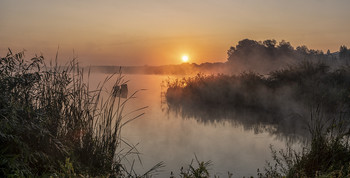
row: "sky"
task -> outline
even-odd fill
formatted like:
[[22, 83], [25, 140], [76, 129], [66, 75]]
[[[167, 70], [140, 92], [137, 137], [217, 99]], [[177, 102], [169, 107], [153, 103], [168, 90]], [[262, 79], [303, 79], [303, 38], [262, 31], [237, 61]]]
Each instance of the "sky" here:
[[63, 63], [76, 57], [81, 65], [157, 65], [180, 64], [183, 55], [189, 55], [189, 63], [218, 62], [225, 62], [227, 58], [227, 51], [230, 46], [234, 46], [241, 40], [247, 38], [259, 41], [268, 39], [285, 40], [290, 42], [294, 46], [305, 45], [312, 49], [319, 49], [325, 51], [329, 48], [331, 52], [339, 50], [340, 45], [350, 46], [350, 0], [175, 0], [106, 0], [102, 1], [84, 0], [62, 0], [58, 1], [48, 0], [0, 0], [0, 56], [5, 56], [9, 48], [17, 52], [25, 50], [26, 57], [42, 54], [48, 60], [54, 59], [57, 51], [59, 55], [59, 62]]

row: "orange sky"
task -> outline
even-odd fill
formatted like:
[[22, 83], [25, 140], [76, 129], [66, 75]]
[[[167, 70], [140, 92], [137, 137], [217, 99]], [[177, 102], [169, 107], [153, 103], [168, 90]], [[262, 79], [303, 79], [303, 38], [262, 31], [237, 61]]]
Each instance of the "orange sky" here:
[[41, 53], [48, 59], [52, 59], [59, 45], [60, 62], [64, 62], [73, 57], [73, 51], [82, 65], [149, 65], [180, 64], [182, 54], [188, 54], [191, 62], [221, 62], [226, 61], [226, 51], [240, 40], [247, 38], [258, 40], [272, 39], [289, 41], [294, 47], [304, 44], [313, 49], [337, 51], [340, 45], [350, 46], [350, 24], [348, 20], [350, 16], [350, 1], [346, 0], [227, 0], [132, 0], [107, 0], [103, 1], [83, 0], [68, 1], [68, 0], [57, 1], [37, 0], [33, 1], [21, 0], [1, 0], [0, 5], [0, 56], [5, 55], [8, 47], [16, 51], [24, 49], [27, 51], [27, 57]]

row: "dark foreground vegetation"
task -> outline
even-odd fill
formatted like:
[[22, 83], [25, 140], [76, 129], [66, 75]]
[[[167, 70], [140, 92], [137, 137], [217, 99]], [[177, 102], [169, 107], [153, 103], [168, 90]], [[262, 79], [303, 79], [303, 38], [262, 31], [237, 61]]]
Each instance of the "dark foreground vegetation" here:
[[[34, 177], [41, 176], [46, 177], [51, 176], [55, 177], [98, 176], [119, 177], [136, 176], [146, 176], [163, 164], [158, 164], [147, 173], [139, 175], [127, 168], [121, 163], [129, 154], [137, 152], [136, 148], [130, 144], [124, 151], [118, 149], [123, 141], [120, 136], [122, 127], [130, 121], [142, 115], [142, 113], [129, 118], [123, 118], [122, 112], [127, 102], [133, 95], [126, 99], [120, 99], [117, 87], [102, 101], [103, 83], [95, 90], [91, 90], [84, 80], [84, 73], [73, 60], [68, 66], [63, 68], [56, 65], [45, 66], [43, 56], [37, 56], [28, 61], [24, 60], [23, 52], [15, 54], [9, 51], [7, 55], [0, 59], [0, 166], [0, 177]], [[117, 75], [114, 80], [116, 87], [124, 83], [122, 75]], [[112, 80], [112, 76], [104, 81]]]

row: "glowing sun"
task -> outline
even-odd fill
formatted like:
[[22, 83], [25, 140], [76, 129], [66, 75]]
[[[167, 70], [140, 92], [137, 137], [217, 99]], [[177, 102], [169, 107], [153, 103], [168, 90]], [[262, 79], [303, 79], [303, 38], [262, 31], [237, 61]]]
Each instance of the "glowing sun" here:
[[189, 58], [187, 55], [183, 55], [185, 56], [182, 56], [182, 61], [184, 62], [188, 62]]

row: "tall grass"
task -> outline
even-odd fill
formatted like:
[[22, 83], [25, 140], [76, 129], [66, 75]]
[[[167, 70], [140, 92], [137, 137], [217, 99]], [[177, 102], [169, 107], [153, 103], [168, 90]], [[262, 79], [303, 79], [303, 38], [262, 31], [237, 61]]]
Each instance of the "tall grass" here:
[[350, 134], [349, 125], [348, 114], [341, 113], [337, 114], [334, 114], [332, 118], [325, 118], [323, 113], [319, 107], [317, 107], [310, 112], [310, 121], [308, 125], [308, 129], [311, 135], [311, 139], [309, 144], [303, 148], [301, 152], [297, 152], [288, 146], [287, 149], [277, 151], [271, 147], [273, 162], [269, 162], [268, 161], [263, 173], [259, 172], [258, 177], [350, 177], [350, 151], [349, 138]]
[[[197, 163], [197, 167], [193, 165], [194, 161], [193, 158], [190, 164], [186, 168], [182, 167], [181, 166], [179, 177], [182, 178], [205, 178], [210, 177], [209, 169], [212, 164], [212, 162], [210, 161], [202, 162], [204, 161], [199, 161], [199, 160], [195, 154], [195, 162]], [[170, 178], [175, 178], [176, 176], [171, 171]]]
[[[142, 108], [127, 116], [123, 113], [128, 101], [134, 97], [136, 92], [124, 100], [117, 96], [117, 87], [113, 87], [115, 91], [110, 91], [108, 97], [103, 99], [102, 95], [106, 92], [104, 85], [109, 81], [114, 80], [114, 86], [120, 86], [126, 82], [120, 73], [107, 77], [96, 89], [92, 90], [84, 77], [90, 77], [90, 71], [84, 72], [74, 59], [64, 67], [57, 65], [57, 55], [54, 64], [45, 65], [44, 56], [36, 56], [29, 60], [24, 60], [24, 52], [14, 54], [10, 49], [8, 54], [0, 59], [0, 161], [0, 177], [6, 176], [25, 177], [52, 175], [60, 176], [68, 174], [96, 176], [111, 176], [115, 177], [128, 176], [139, 176], [134, 172], [126, 169], [122, 162], [128, 154], [137, 153], [137, 149], [132, 145], [125, 142], [121, 137], [122, 127], [129, 122], [143, 115]], [[123, 142], [130, 147], [122, 153], [117, 150]]]

